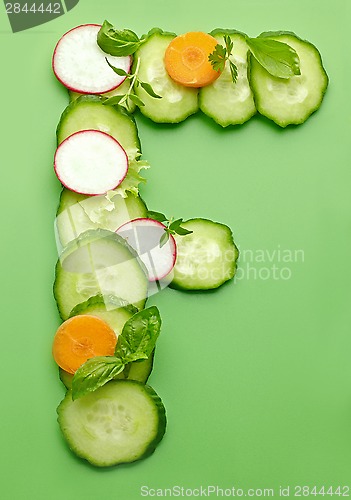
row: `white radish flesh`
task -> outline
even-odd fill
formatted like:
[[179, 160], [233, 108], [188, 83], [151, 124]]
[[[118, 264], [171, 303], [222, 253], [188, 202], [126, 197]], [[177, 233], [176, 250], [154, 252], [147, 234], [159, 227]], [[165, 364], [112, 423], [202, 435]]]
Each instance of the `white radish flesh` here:
[[52, 64], [54, 72], [59, 81], [69, 89], [75, 92], [90, 94], [99, 94], [111, 91], [116, 88], [125, 80], [125, 76], [119, 76], [110, 68], [105, 59], [107, 57], [108, 61], [114, 66], [129, 73], [131, 65], [131, 56], [121, 57], [111, 56], [102, 51], [97, 43], [97, 35], [101, 27], [100, 25], [86, 24], [75, 28], [64, 34], [57, 44], [54, 52]]
[[148, 273], [149, 281], [157, 281], [166, 277], [172, 270], [176, 261], [176, 242], [171, 234], [168, 240], [161, 248], [160, 241], [165, 232], [165, 226], [156, 220], [144, 218], [138, 218], [126, 223], [119, 228], [116, 232], [125, 239], [132, 248], [138, 253], [139, 257], [146, 266]]
[[58, 148], [55, 155], [54, 164], [55, 171], [58, 178], [63, 185], [72, 191], [83, 194], [90, 195], [99, 195], [115, 188], [122, 182], [127, 173], [128, 167], [128, 160], [126, 152], [118, 142], [112, 137], [104, 132], [93, 130], [84, 130], [71, 135], [62, 142]]

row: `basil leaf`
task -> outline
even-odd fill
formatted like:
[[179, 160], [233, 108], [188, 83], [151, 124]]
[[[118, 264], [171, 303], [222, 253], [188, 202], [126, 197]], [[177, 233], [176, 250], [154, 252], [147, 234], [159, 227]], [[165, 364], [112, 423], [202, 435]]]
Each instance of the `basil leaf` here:
[[151, 354], [155, 346], [156, 341], [159, 335], [161, 326], [161, 319], [157, 307], [152, 306], [137, 313], [130, 318], [125, 324], [121, 333], [118, 338], [115, 352], [115, 356], [119, 358], [122, 362], [124, 364], [141, 359], [147, 359]]
[[166, 216], [162, 213], [153, 211], [148, 211], [148, 218], [159, 221], [159, 222], [163, 222], [168, 220]]
[[107, 63], [110, 67], [117, 75], [122, 76], [128, 76], [128, 73], [122, 69], [114, 66], [109, 62], [107, 58], [105, 58], [105, 59]]
[[140, 81], [139, 82], [141, 86], [151, 97], [157, 98], [161, 98], [163, 97], [155, 93], [151, 85], [147, 83]]
[[90, 359], [80, 366], [74, 375], [72, 382], [72, 399], [74, 400], [87, 394], [94, 391], [116, 377], [124, 368], [124, 363], [116, 357], [110, 356], [98, 356]]
[[190, 231], [180, 226], [181, 227], [179, 227], [175, 230], [177, 234], [182, 236], [193, 233], [193, 231]]
[[113, 56], [125, 56], [132, 55], [139, 47], [142, 42], [136, 34], [132, 31], [127, 29], [123, 30], [116, 30], [111, 23], [105, 20], [97, 36], [97, 42], [100, 48], [105, 52]]
[[136, 104], [136, 105], [140, 107], [140, 106], [144, 106], [145, 105], [143, 101], [136, 95], [134, 94], [130, 94], [129, 96], [130, 100]]
[[161, 236], [159, 245], [161, 249], [166, 243], [167, 243], [169, 239], [169, 234], [171, 234], [167, 231], [165, 231], [165, 233]]
[[259, 63], [273, 76], [286, 79], [290, 78], [292, 76], [301, 74], [299, 56], [293, 48], [285, 43], [267, 38], [251, 38], [247, 37], [246, 40], [252, 54]]

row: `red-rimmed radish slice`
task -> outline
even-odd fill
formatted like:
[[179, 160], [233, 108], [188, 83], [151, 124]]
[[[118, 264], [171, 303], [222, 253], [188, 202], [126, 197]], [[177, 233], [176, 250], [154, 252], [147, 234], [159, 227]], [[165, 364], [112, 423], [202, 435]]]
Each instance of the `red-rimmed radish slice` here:
[[116, 139], [109, 135], [103, 132], [95, 130], [83, 130], [73, 134], [63, 141], [57, 149], [54, 160], [54, 167], [57, 177], [64, 186], [71, 190], [81, 194], [90, 195], [99, 195], [115, 188], [121, 183], [127, 174], [128, 166], [128, 158], [125, 151]]
[[140, 258], [147, 268], [149, 281], [157, 281], [166, 277], [172, 270], [176, 261], [176, 245], [175, 240], [171, 234], [168, 240], [161, 248], [160, 241], [165, 231], [165, 226], [160, 222], [152, 219], [144, 218], [137, 218], [122, 225], [116, 232], [125, 239], [128, 243], [138, 254]]
[[97, 35], [102, 25], [88, 24], [76, 27], [64, 34], [56, 45], [53, 56], [52, 64], [54, 72], [59, 81], [69, 89], [75, 92], [89, 94], [99, 94], [111, 91], [117, 87], [125, 80], [125, 76], [119, 76], [109, 67], [105, 59], [107, 57], [108, 61], [114, 66], [128, 73], [130, 69], [132, 60], [130, 56], [122, 57], [111, 56], [102, 51], [97, 43]]

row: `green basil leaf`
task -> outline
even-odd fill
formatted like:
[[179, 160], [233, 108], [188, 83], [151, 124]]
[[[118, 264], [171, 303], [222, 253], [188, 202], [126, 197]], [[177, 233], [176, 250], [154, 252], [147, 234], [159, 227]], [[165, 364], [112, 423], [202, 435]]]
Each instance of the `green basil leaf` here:
[[161, 249], [168, 241], [169, 239], [169, 233], [170, 235], [169, 231], [165, 231], [163, 235], [161, 236], [159, 245]]
[[161, 98], [163, 97], [155, 93], [151, 85], [147, 83], [141, 81], [137, 81], [139, 82], [141, 86], [151, 97], [157, 98]]
[[193, 233], [193, 231], [190, 231], [180, 226], [174, 231], [177, 233], [177, 234], [182, 236]]
[[155, 346], [156, 341], [159, 335], [161, 326], [161, 319], [157, 307], [152, 306], [133, 315], [125, 324], [121, 333], [118, 338], [115, 352], [115, 356], [119, 358], [123, 364], [126, 364], [141, 359], [147, 359], [151, 354]]
[[160, 222], [163, 222], [168, 220], [166, 216], [162, 213], [154, 211], [148, 211], [148, 218], [156, 220]]
[[105, 58], [105, 59], [107, 63], [110, 67], [117, 75], [122, 76], [129, 76], [127, 72], [120, 68], [118, 68], [114, 66], [109, 62], [107, 58]]
[[72, 399], [74, 400], [96, 390], [117, 376], [124, 368], [124, 364], [119, 358], [112, 356], [98, 356], [90, 359], [80, 366], [74, 375], [72, 382]]
[[109, 22], [105, 20], [97, 36], [97, 42], [100, 48], [105, 52], [113, 56], [125, 56], [132, 55], [139, 47], [142, 42], [136, 34], [132, 31], [127, 29], [123, 30], [116, 30]]
[[272, 76], [287, 79], [295, 75], [300, 75], [300, 65], [299, 56], [293, 48], [285, 43], [275, 40], [267, 38], [251, 38], [247, 37], [246, 41], [252, 54], [255, 58]]
[[129, 96], [130, 100], [136, 104], [137, 106], [142, 107], [140, 106], [145, 106], [144, 102], [136, 95], [134, 94], [130, 94]]

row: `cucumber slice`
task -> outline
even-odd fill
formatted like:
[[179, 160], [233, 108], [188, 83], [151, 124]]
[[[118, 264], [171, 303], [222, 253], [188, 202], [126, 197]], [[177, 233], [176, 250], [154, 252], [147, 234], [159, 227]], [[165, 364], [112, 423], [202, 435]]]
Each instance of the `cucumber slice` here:
[[[109, 98], [107, 97], [112, 97], [118, 95], [125, 95], [129, 89], [130, 85], [130, 81], [129, 80], [125, 80], [124, 82], [115, 89], [109, 92], [108, 92], [101, 94], [103, 96]], [[129, 111], [129, 113], [133, 113], [135, 111], [136, 107], [135, 103], [129, 99], [127, 100], [128, 108], [124, 102], [122, 106], [126, 107], [127, 111]], [[83, 95], [87, 94], [83, 94], [72, 91], [69, 91], [69, 96], [70, 102], [72, 102], [76, 100]]]
[[[126, 367], [124, 371], [117, 375], [116, 379], [128, 380], [132, 380], [137, 381], [144, 384], [146, 383], [153, 369], [154, 351], [150, 357], [144, 360], [136, 361], [131, 363]], [[68, 373], [61, 368], [59, 368], [59, 376], [66, 389], [72, 389], [72, 384], [73, 374]]]
[[105, 297], [111, 295], [122, 297], [127, 303], [135, 305], [139, 309], [144, 307], [147, 295], [148, 282], [146, 270], [136, 253], [121, 237], [114, 233], [103, 229], [87, 231], [69, 243], [61, 255], [57, 263], [54, 287], [54, 295], [61, 318], [65, 321], [74, 307], [94, 295], [101, 294]]
[[236, 263], [238, 256], [238, 250], [234, 243], [231, 230], [225, 225], [211, 221], [206, 219], [196, 218], [183, 223], [182, 226], [193, 233], [183, 236], [175, 235], [177, 246], [177, 260], [174, 269], [174, 278], [170, 285], [173, 288], [188, 290], [200, 290], [213, 289], [218, 287], [234, 276], [236, 268]]
[[91, 297], [86, 301], [75, 306], [72, 310], [69, 316], [70, 318], [77, 315], [91, 315], [96, 316], [105, 321], [115, 332], [118, 337], [122, 331], [124, 325], [138, 310], [137, 308], [116, 297], [109, 295], [102, 296], [100, 293], [98, 295]]
[[98, 130], [107, 133], [116, 139], [127, 153], [129, 160], [135, 159], [140, 153], [141, 146], [136, 125], [133, 117], [124, 109], [102, 104], [101, 100], [98, 96], [88, 95], [83, 95], [69, 105], [62, 114], [57, 129], [57, 140], [58, 144], [74, 133], [84, 130]]
[[56, 219], [55, 223], [58, 247], [62, 248], [86, 230], [100, 228], [109, 230], [114, 232], [123, 224], [133, 219], [147, 217], [147, 207], [141, 198], [130, 194], [125, 198], [119, 195], [113, 197], [114, 208], [104, 196], [87, 196], [76, 193], [64, 188], [62, 191]]
[[80, 457], [99, 467], [109, 466], [132, 462], [145, 458], [152, 454], [164, 435], [166, 426], [166, 418], [165, 409], [160, 398], [152, 388], [139, 382], [127, 380], [116, 380], [108, 383], [94, 392], [74, 401], [72, 399], [71, 391], [67, 392], [65, 397], [57, 409], [59, 424], [64, 437], [72, 451]]
[[209, 85], [200, 89], [199, 96], [199, 104], [200, 108], [204, 113], [212, 118], [220, 125], [224, 127], [231, 125], [242, 124], [250, 119], [256, 112], [253, 96], [248, 79], [248, 47], [245, 40], [245, 35], [238, 31], [232, 30], [217, 29], [209, 33], [217, 39], [219, 44], [225, 46], [224, 35], [229, 35], [233, 43], [233, 50], [231, 59], [237, 67], [238, 71], [238, 77], [236, 83], [233, 83], [228, 62], [219, 78]]
[[166, 49], [170, 42], [176, 35], [173, 33], [166, 33], [156, 27], [148, 33], [146, 42], [142, 44], [134, 56], [133, 73], [139, 64], [138, 74], [141, 80], [151, 85], [154, 91], [163, 98], [159, 99], [153, 98], [139, 85], [135, 90], [136, 95], [144, 102], [145, 106], [140, 106], [140, 111], [146, 116], [155, 122], [162, 123], [177, 123], [183, 120], [198, 110], [198, 90], [193, 88], [185, 87], [173, 81], [169, 76], [165, 68], [164, 61], [164, 56]]
[[301, 39], [292, 32], [268, 32], [260, 34], [260, 37], [268, 37], [286, 43], [295, 49], [300, 59], [300, 66], [301, 74], [287, 79], [278, 78], [271, 75], [250, 54], [250, 70], [249, 77], [254, 96], [257, 109], [259, 113], [274, 121], [278, 125], [282, 127], [292, 124], [296, 125], [305, 122], [310, 115], [320, 107], [328, 85], [328, 77], [322, 63], [321, 56], [316, 47], [309, 42]]

